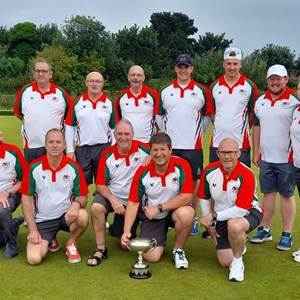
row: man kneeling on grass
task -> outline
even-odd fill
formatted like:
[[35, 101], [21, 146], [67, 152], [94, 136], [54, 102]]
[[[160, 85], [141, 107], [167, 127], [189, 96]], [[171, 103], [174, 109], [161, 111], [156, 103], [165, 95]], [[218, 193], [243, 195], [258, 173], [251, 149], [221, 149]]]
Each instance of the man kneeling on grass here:
[[[242, 260], [246, 245], [247, 234], [258, 226], [262, 219], [262, 210], [259, 205], [255, 190], [256, 186], [256, 180], [253, 172], [245, 165], [239, 162], [241, 152], [236, 141], [230, 138], [225, 138], [220, 143], [217, 152], [220, 161], [211, 163], [206, 167], [201, 175], [198, 193], [202, 212], [201, 225], [206, 227], [216, 247], [219, 264], [223, 267], [230, 267], [229, 281], [244, 281], [244, 264]], [[214, 212], [211, 214], [211, 199], [213, 199]]]
[[[50, 129], [46, 135], [45, 139], [46, 155], [32, 162], [29, 166], [29, 173], [24, 178], [20, 192], [23, 194], [22, 199], [23, 212], [27, 222], [29, 231], [27, 239], [27, 259], [29, 264], [34, 265], [40, 264], [45, 257], [48, 251], [49, 242], [51, 242], [59, 230], [70, 231], [70, 237], [66, 245], [66, 254], [70, 263], [75, 263], [80, 262], [81, 258], [76, 245], [77, 240], [84, 232], [88, 226], [88, 214], [84, 207], [86, 206], [88, 190], [83, 173], [78, 164], [63, 154], [66, 145], [63, 133], [58, 129]], [[32, 213], [33, 209], [34, 204], [35, 218]]]
[[[195, 211], [191, 205], [193, 197], [193, 182], [191, 169], [187, 161], [179, 157], [171, 156], [172, 149], [170, 137], [164, 133], [156, 133], [149, 140], [151, 161], [149, 165], [139, 167], [134, 175], [130, 191], [127, 208], [125, 213], [124, 232], [121, 238], [122, 245], [128, 245], [131, 237], [131, 229], [138, 214], [141, 221], [141, 227], [140, 236], [143, 237], [157, 240], [157, 246], [154, 250], [144, 254], [144, 259], [150, 262], [158, 262], [163, 253], [166, 242], [168, 227], [171, 226], [175, 228], [175, 234], [176, 238], [173, 253], [173, 260], [177, 269], [188, 269], [188, 263], [183, 248], [190, 234], [194, 224]], [[143, 211], [137, 214], [141, 203], [142, 203]], [[146, 202], [144, 197], [146, 196]]]

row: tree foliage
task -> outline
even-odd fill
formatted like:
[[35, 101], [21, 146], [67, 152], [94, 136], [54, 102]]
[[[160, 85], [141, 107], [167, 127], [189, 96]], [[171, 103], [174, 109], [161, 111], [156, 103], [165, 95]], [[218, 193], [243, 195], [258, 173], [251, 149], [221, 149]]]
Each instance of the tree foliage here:
[[22, 22], [24, 23], [19, 23], [15, 25], [12, 29], [9, 34], [9, 52], [15, 57], [17, 57], [23, 60], [26, 65], [29, 59], [29, 58], [35, 55], [36, 50], [38, 50], [40, 46], [37, 33], [37, 29], [36, 25], [30, 22]]
[[270, 44], [267, 44], [266, 46], [259, 50], [254, 50], [253, 55], [260, 59], [264, 60], [267, 64], [267, 68], [275, 64], [280, 64], [284, 65], [287, 69], [290, 74], [293, 71], [294, 67], [295, 51], [291, 51], [289, 47]]
[[195, 39], [191, 37], [199, 30], [194, 26], [194, 20], [189, 18], [188, 16], [182, 13], [177, 13], [164, 12], [160, 13], [153, 13], [150, 18], [150, 22], [153, 28], [157, 32], [158, 38], [159, 48], [162, 60], [162, 66], [173, 66], [175, 60], [178, 55], [182, 53], [193, 54], [193, 44], [195, 43]]
[[108, 54], [103, 52], [105, 46], [106, 40], [110, 37], [109, 33], [105, 30], [105, 26], [100, 22], [95, 19], [95, 17], [85, 16], [81, 16], [77, 15], [72, 17], [69, 19], [65, 19], [65, 25], [61, 28], [65, 38], [65, 47], [72, 53], [78, 56], [80, 59], [89, 54], [93, 51], [99, 54], [106, 55]]
[[225, 39], [225, 33], [221, 33], [220, 35], [215, 35], [214, 33], [206, 32], [205, 35], [199, 35], [199, 40], [195, 43], [194, 48], [195, 53], [200, 54], [198, 55], [212, 51], [216, 51], [220, 50], [224, 51], [233, 41], [233, 39]]
[[[147, 83], [157, 89], [163, 84], [174, 79], [174, 61], [178, 54], [186, 53], [192, 56], [194, 63], [193, 77], [198, 81], [207, 85], [223, 73], [223, 50], [232, 44], [233, 39], [225, 38], [225, 32], [218, 35], [208, 32], [199, 36], [198, 41], [194, 37], [198, 30], [194, 25], [194, 20], [182, 13], [158, 12], [150, 16], [150, 26], [140, 27], [135, 25], [121, 29], [115, 34], [106, 31], [105, 26], [94, 17], [77, 15], [65, 20], [64, 25], [60, 27], [52, 23], [37, 26], [29, 22], [19, 23], [9, 29], [3, 26], [0, 27], [0, 86], [1, 90], [14, 91], [29, 80], [28, 61], [32, 63], [36, 57], [46, 58], [54, 67], [54, 82], [66, 88], [73, 96], [85, 90], [84, 81], [87, 74], [92, 71], [99, 71], [105, 76], [105, 89], [116, 90], [122, 89], [128, 85], [127, 76], [128, 69], [134, 64], [141, 65], [145, 71]], [[257, 49], [243, 59], [241, 71], [256, 83], [262, 92], [266, 87], [265, 75], [268, 67], [274, 64], [281, 64], [285, 65], [290, 75], [290, 86], [294, 87], [296, 76], [300, 76], [300, 57], [296, 58], [295, 52], [284, 46], [268, 44], [261, 49]]]

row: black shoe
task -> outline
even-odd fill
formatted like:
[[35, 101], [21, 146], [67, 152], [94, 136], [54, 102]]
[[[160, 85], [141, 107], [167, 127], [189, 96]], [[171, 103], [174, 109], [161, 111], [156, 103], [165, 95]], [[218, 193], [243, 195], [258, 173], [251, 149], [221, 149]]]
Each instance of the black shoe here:
[[16, 245], [14, 245], [10, 242], [7, 242], [5, 247], [4, 256], [6, 259], [10, 259], [18, 255], [18, 251]]
[[202, 238], [208, 239], [212, 238], [211, 237], [207, 230], [206, 229], [203, 233], [202, 231]]

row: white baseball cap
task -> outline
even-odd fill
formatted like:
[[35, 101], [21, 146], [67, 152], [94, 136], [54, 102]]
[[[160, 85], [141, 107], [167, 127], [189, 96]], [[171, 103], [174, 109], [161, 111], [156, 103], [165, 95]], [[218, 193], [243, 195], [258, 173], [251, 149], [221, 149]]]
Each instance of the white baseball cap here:
[[286, 68], [282, 65], [277, 64], [272, 66], [268, 69], [267, 76], [266, 78], [270, 77], [272, 75], [277, 75], [283, 77], [287, 76], [287, 72]]
[[242, 54], [240, 49], [239, 48], [229, 47], [231, 48], [227, 48], [224, 53], [224, 60], [229, 59], [235, 59], [242, 60]]

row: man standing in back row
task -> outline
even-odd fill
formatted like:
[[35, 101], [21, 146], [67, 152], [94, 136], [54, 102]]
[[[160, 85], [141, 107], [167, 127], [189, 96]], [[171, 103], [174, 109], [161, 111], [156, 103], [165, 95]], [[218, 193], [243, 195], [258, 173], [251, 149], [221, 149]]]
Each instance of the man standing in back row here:
[[53, 74], [52, 66], [44, 59], [39, 59], [34, 64], [33, 76], [36, 81], [32, 83], [24, 85], [17, 94], [14, 109], [15, 114], [22, 122], [22, 133], [24, 148], [24, 155], [28, 164], [32, 161], [46, 154], [46, 150], [44, 144], [45, 136], [48, 130], [53, 128], [64, 129], [64, 121], [70, 105], [71, 99], [68, 93], [62, 88], [56, 85], [51, 81]]
[[207, 106], [207, 112], [211, 115], [214, 126], [210, 149], [210, 155], [209, 162], [219, 161], [217, 153], [220, 141], [225, 138], [230, 137], [237, 141], [241, 154], [239, 160], [249, 167], [251, 164], [250, 147], [251, 143], [250, 133], [250, 129], [253, 124], [253, 118], [254, 104], [258, 94], [257, 86], [249, 79], [240, 73], [242, 56], [240, 48], [227, 48], [224, 53], [224, 60], [223, 62], [224, 74], [213, 82], [209, 88], [211, 96]]
[[140, 66], [134, 65], [129, 69], [128, 74], [128, 79], [130, 86], [124, 90], [119, 93], [115, 103], [115, 109], [117, 113], [117, 120], [124, 118], [128, 120], [132, 124], [134, 131], [134, 139], [139, 140], [145, 143], [148, 143], [150, 138], [155, 131], [154, 108], [156, 102], [158, 98], [158, 95], [156, 91], [144, 85], [145, 76], [144, 71]]
[[[162, 87], [155, 110], [156, 118], [161, 131], [166, 132], [170, 137], [172, 141], [172, 155], [178, 156], [187, 160], [191, 166], [194, 185], [194, 196], [193, 203], [196, 211], [198, 207], [198, 201], [196, 195], [199, 177], [203, 168], [203, 152], [202, 148], [203, 138], [203, 122], [208, 94], [207, 88], [201, 84], [193, 80], [191, 76], [194, 69], [191, 57], [186, 54], [181, 54], [176, 59], [175, 66], [175, 70], [177, 77], [174, 81]], [[198, 221], [196, 217], [192, 234], [198, 234]]]
[[[104, 77], [98, 72], [90, 72], [87, 76], [85, 82], [87, 88], [86, 92], [75, 99], [70, 108], [66, 121], [66, 134], [67, 156], [78, 162], [84, 173], [87, 185], [91, 185], [97, 176], [98, 165], [100, 157], [104, 150], [111, 146], [112, 132], [115, 126], [115, 112], [113, 102], [102, 90], [104, 85]], [[74, 152], [74, 144], [76, 148]]]
[[287, 85], [289, 79], [286, 68], [282, 65], [273, 65], [268, 69], [267, 76], [268, 91], [259, 97], [255, 105], [255, 121], [253, 135], [253, 163], [261, 168], [259, 177], [261, 190], [264, 195], [263, 200], [263, 206], [265, 213], [262, 223], [257, 232], [250, 242], [259, 244], [268, 241], [272, 241], [272, 236], [270, 230], [271, 221], [275, 213], [276, 207], [276, 196], [279, 192], [281, 205], [281, 213], [283, 225], [283, 230], [281, 238], [277, 247], [278, 250], [289, 250], [292, 245], [292, 230], [296, 212], [296, 205], [294, 196], [295, 182], [295, 177], [291, 145], [290, 127], [293, 120], [293, 114], [295, 110], [300, 104], [295, 91], [288, 88]]

